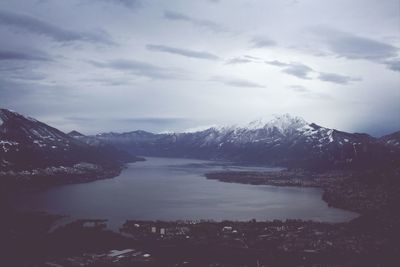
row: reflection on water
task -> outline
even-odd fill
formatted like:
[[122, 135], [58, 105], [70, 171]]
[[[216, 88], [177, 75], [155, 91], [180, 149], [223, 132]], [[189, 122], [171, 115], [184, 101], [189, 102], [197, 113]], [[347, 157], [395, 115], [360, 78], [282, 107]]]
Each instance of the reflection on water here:
[[213, 180], [208, 180], [203, 176], [205, 172], [226, 170], [247, 171], [277, 170], [272, 168], [237, 166], [216, 162], [187, 159], [153, 158], [147, 158], [147, 161], [130, 164], [119, 176], [113, 179], [99, 180], [92, 183], [68, 185], [56, 187], [40, 192], [26, 194], [19, 198], [17, 206], [22, 209], [47, 211], [53, 213], [69, 215], [75, 218], [102, 218], [109, 219], [112, 226], [121, 225], [126, 219], [161, 220], [195, 219], [232, 220], [249, 220], [253, 218], [258, 220], [275, 219], [299, 219], [338, 222], [350, 220], [355, 217], [355, 213], [329, 207], [321, 198], [322, 190], [314, 188], [281, 187], [224, 183]]

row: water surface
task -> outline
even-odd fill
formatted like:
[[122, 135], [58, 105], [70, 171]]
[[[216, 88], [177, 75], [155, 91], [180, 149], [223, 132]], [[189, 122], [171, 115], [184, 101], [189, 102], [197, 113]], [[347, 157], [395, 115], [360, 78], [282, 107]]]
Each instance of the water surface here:
[[269, 168], [236, 166], [218, 162], [184, 159], [158, 158], [148, 158], [145, 162], [132, 163], [116, 178], [96, 181], [88, 183], [67, 185], [51, 188], [44, 191], [24, 194], [19, 200], [17, 204], [19, 208], [30, 210], [37, 210], [60, 214], [69, 215], [73, 218], [86, 218], [109, 219], [111, 227], [118, 227], [127, 219], [150, 220], [208, 219], [217, 220], [244, 220], [298, 219], [337, 222], [347, 221], [357, 216], [355, 213], [329, 207], [321, 198], [322, 190], [315, 188], [283, 187], [226, 183], [205, 179], [204, 173], [223, 170], [250, 171], [277, 170]]

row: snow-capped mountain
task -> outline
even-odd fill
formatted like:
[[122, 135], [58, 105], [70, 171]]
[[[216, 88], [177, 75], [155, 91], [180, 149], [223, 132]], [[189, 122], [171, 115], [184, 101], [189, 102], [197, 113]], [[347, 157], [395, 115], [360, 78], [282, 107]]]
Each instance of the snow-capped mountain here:
[[87, 140], [100, 140], [139, 155], [158, 156], [187, 157], [210, 159], [219, 159], [237, 161], [249, 163], [260, 163], [303, 167], [307, 166], [318, 167], [361, 167], [372, 162], [391, 161], [393, 155], [389, 155], [387, 146], [383, 146], [379, 140], [366, 134], [348, 133], [319, 126], [313, 123], [308, 123], [304, 119], [286, 114], [280, 115], [269, 121], [257, 120], [242, 126], [213, 127], [202, 131], [183, 133], [154, 134], [142, 131], [137, 131], [120, 134], [114, 133], [106, 133], [91, 137]]
[[6, 109], [0, 109], [0, 171], [10, 171], [28, 170], [59, 166], [72, 166], [83, 162], [87, 163], [106, 164], [116, 164], [126, 157], [126, 152], [123, 153], [110, 146], [96, 147], [91, 146], [72, 137], [54, 128], [34, 119]]
[[64, 166], [72, 166], [83, 162], [103, 165], [107, 164], [116, 166], [125, 161], [138, 159], [130, 155], [181, 157], [207, 159], [227, 160], [244, 163], [276, 165], [284, 166], [321, 168], [344, 167], [349, 168], [370, 166], [380, 164], [395, 164], [400, 163], [400, 137], [399, 132], [377, 139], [366, 134], [348, 133], [323, 127], [306, 121], [298, 117], [293, 117], [287, 114], [278, 116], [269, 121], [259, 120], [240, 126], [213, 127], [199, 131], [180, 133], [170, 133], [156, 134], [140, 130], [126, 133], [105, 133], [92, 136], [85, 136], [76, 131], [66, 134], [54, 128], [36, 120], [5, 109], [0, 109], [0, 172]]

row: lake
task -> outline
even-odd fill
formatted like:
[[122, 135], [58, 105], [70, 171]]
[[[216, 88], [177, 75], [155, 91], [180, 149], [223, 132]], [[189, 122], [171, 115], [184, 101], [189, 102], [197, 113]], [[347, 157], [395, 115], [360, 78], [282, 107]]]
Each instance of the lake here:
[[147, 220], [187, 220], [191, 219], [234, 220], [246, 220], [299, 219], [332, 222], [344, 222], [356, 217], [356, 213], [330, 207], [321, 199], [322, 190], [317, 188], [283, 187], [226, 183], [205, 179], [204, 174], [208, 172], [225, 170], [236, 171], [254, 171], [279, 170], [272, 168], [237, 166], [226, 163], [188, 159], [154, 158], [146, 158], [147, 161], [129, 164], [118, 177], [81, 184], [74, 184], [55, 187], [43, 191], [27, 193], [21, 196], [16, 204], [22, 210], [38, 210], [58, 214], [68, 215], [73, 218], [109, 219], [109, 227], [114, 228], [120, 227], [126, 219]]

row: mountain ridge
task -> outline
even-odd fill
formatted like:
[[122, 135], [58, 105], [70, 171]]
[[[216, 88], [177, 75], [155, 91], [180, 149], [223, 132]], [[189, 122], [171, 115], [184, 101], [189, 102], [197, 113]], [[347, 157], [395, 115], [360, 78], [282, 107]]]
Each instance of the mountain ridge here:
[[[243, 126], [235, 125], [209, 128], [204, 130], [192, 132], [164, 133], [158, 134], [139, 130], [122, 133], [104, 133], [87, 137], [86, 141], [96, 139], [136, 154], [147, 156], [190, 157], [206, 159], [231, 160], [246, 163], [250, 163], [280, 165], [296, 167], [340, 167], [356, 167], [361, 168], [375, 162], [382, 164], [384, 160], [397, 160], [397, 149], [392, 149], [387, 141], [385, 146], [381, 138], [376, 138], [364, 133], [349, 133], [320, 126], [314, 123], [309, 123], [299, 117], [294, 117], [287, 114], [282, 114], [269, 121], [257, 120]], [[395, 145], [399, 136], [387, 135], [395, 140], [390, 141]]]
[[321, 168], [366, 168], [372, 166], [383, 166], [387, 164], [391, 165], [400, 163], [400, 131], [378, 138], [362, 133], [349, 133], [306, 122], [304, 119], [287, 114], [279, 115], [269, 121], [261, 120], [253, 121], [245, 125], [235, 125], [219, 127], [211, 127], [207, 129], [193, 132], [169, 133], [162, 133], [158, 134], [140, 130], [122, 133], [111, 132], [94, 135], [83, 135], [77, 131], [73, 131], [67, 134], [37, 120], [6, 109], [0, 109], [0, 170], [17, 170], [52, 167], [57, 166], [72, 166], [81, 162], [85, 162], [103, 165], [108, 163], [119, 165], [135, 155], [150, 156], [197, 158], [201, 159], [233, 161], [239, 163], [316, 169]]
[[61, 182], [74, 182], [95, 179], [99, 177], [113, 176], [117, 175], [122, 168], [124, 163], [130, 161], [134, 161], [137, 159], [128, 153], [117, 149], [110, 145], [104, 143], [94, 146], [88, 144], [57, 129], [37, 120], [6, 109], [0, 109], [0, 177], [11, 178], [7, 181], [12, 182], [28, 183], [40, 180], [45, 184]]

